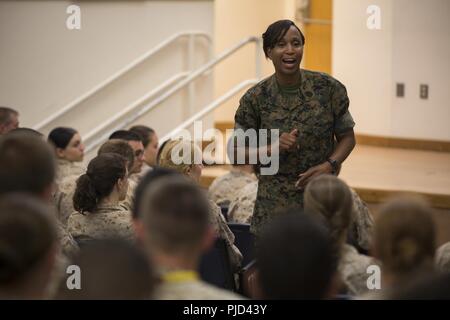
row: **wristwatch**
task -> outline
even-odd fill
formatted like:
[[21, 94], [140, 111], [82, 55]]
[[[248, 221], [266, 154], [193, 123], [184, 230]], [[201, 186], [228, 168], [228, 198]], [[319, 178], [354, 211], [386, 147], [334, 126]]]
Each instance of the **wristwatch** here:
[[332, 174], [335, 175], [336, 175], [338, 171], [338, 167], [339, 165], [337, 161], [338, 160], [336, 160], [329, 158], [328, 157], [327, 162], [329, 162], [332, 168]]

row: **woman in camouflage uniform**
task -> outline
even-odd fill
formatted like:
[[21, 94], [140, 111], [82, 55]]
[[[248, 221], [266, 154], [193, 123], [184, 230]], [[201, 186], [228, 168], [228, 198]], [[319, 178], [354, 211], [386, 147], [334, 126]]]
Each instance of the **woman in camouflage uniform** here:
[[128, 188], [128, 177], [127, 162], [125, 158], [117, 154], [111, 153], [106, 153], [98, 156], [89, 162], [86, 174], [84, 174], [77, 180], [77, 184], [73, 199], [74, 207], [77, 211], [70, 216], [68, 222], [68, 229], [75, 238], [83, 239], [101, 239], [113, 237], [119, 237], [127, 239], [133, 239], [134, 235], [132, 227], [130, 211], [119, 203], [125, 199]]
[[[263, 175], [259, 176], [258, 192], [252, 222], [252, 231], [257, 234], [261, 227], [266, 224], [278, 208], [293, 205], [303, 205], [303, 189], [313, 177], [326, 173], [335, 173], [354, 147], [355, 141], [353, 129], [354, 122], [348, 110], [349, 102], [344, 85], [327, 74], [305, 70], [299, 68], [303, 53], [305, 38], [296, 25], [291, 20], [282, 20], [271, 24], [263, 35], [263, 47], [266, 57], [273, 61], [275, 73], [248, 90], [242, 98], [235, 115], [235, 129], [268, 129], [278, 129], [280, 133], [279, 141], [275, 142], [267, 148], [268, 153], [276, 155], [277, 150], [280, 150], [279, 169], [275, 175]], [[235, 147], [238, 152], [245, 152], [247, 157], [257, 150], [252, 146], [243, 149]], [[265, 147], [258, 144], [258, 148]]]
[[85, 168], [80, 164], [83, 160], [84, 156], [84, 146], [82, 142], [80, 134], [74, 129], [66, 127], [59, 127], [54, 129], [49, 133], [48, 140], [55, 148], [57, 160], [56, 182], [58, 185], [61, 180], [70, 176], [78, 176], [85, 172]]

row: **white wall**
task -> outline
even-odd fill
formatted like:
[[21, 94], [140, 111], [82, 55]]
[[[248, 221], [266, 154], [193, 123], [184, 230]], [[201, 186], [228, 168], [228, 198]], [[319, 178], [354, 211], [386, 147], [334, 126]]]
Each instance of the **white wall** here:
[[[392, 64], [393, 86], [398, 82], [403, 82], [406, 86], [405, 98], [393, 98], [391, 113], [391, 134], [395, 136], [445, 140], [450, 140], [450, 16], [450, 0], [431, 0], [426, 1], [414, 0], [395, 0], [393, 4], [393, 11]], [[420, 84], [429, 84], [429, 100], [424, 100], [419, 98], [419, 90]]]
[[[81, 8], [81, 30], [70, 30], [66, 29], [66, 7], [74, 1], [0, 1], [0, 104], [18, 109], [21, 115], [20, 119], [23, 126], [32, 126], [96, 85], [168, 37], [179, 31], [194, 30], [205, 31], [213, 36], [213, 1], [84, 1], [76, 2]], [[186, 42], [180, 41], [166, 49], [132, 73], [106, 89], [102, 93], [79, 107], [76, 112], [56, 123], [74, 126], [84, 134], [108, 115], [116, 113], [126, 105], [174, 74], [186, 69]], [[161, 135], [171, 129], [185, 117], [186, 99], [182, 99], [183, 93], [160, 106], [169, 112], [157, 110], [144, 119], [147, 125], [154, 127]], [[196, 83], [196, 90], [199, 94], [196, 101], [197, 105], [203, 105], [212, 100], [212, 79], [210, 75]], [[205, 42], [196, 42], [197, 65], [206, 61], [208, 52]]]
[[[450, 130], [448, 125], [450, 118], [450, 93], [448, 89], [450, 80], [450, 44], [448, 40], [449, 20], [446, 16], [450, 10], [450, 1], [444, 0], [423, 1], [419, 0], [334, 0], [333, 7], [333, 68], [334, 76], [343, 82], [347, 87], [351, 102], [350, 109], [357, 124], [355, 132], [383, 136], [421, 139], [450, 140]], [[369, 5], [378, 5], [381, 9], [381, 30], [369, 30], [366, 26], [368, 15], [365, 11]], [[424, 101], [419, 98], [419, 83], [430, 84], [430, 98]], [[395, 82], [405, 82], [405, 98], [395, 98]]]

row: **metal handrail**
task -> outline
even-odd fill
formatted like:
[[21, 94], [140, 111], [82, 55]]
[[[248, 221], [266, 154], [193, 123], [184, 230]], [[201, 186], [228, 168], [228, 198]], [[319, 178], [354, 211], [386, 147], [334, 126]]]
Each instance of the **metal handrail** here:
[[261, 49], [259, 46], [261, 39], [255, 36], [251, 36], [242, 40], [238, 43], [222, 53], [217, 57], [190, 73], [190, 75], [183, 80], [182, 80], [170, 89], [154, 100], [148, 105], [135, 114], [131, 116], [112, 130], [106, 133], [97, 139], [92, 143], [87, 145], [86, 152], [90, 152], [101, 143], [114, 131], [125, 127], [139, 118], [148, 112], [152, 109], [166, 100], [200, 76], [211, 69], [216, 65], [241, 48], [249, 43], [256, 42], [256, 47], [255, 52], [256, 62], [255, 71], [257, 80], [261, 78]]
[[79, 104], [123, 75], [127, 72], [143, 62], [176, 40], [181, 37], [190, 36], [195, 36], [204, 37], [210, 44], [212, 41], [210, 35], [204, 32], [196, 31], [189, 31], [187, 32], [183, 32], [177, 33], [168, 38], [136, 59], [119, 70], [102, 82], [94, 87], [59, 110], [44, 120], [33, 126], [33, 129], [37, 130], [41, 129], [56, 119], [60, 117], [65, 114]]
[[128, 105], [128, 106], [112, 117], [98, 125], [92, 130], [83, 136], [83, 141], [86, 142], [115, 122], [133, 110], [144, 102], [158, 93], [168, 88], [181, 79], [187, 77], [189, 74], [189, 72], [181, 72], [170, 78], [150, 92]]
[[257, 84], [261, 79], [250, 79], [243, 81], [231, 89], [213, 102], [208, 105], [196, 114], [185, 121], [170, 132], [164, 136], [159, 140], [161, 144], [162, 143], [170, 138], [175, 136], [185, 129], [192, 125], [196, 121], [203, 117], [212, 111], [223, 103], [227, 101], [236, 94], [248, 86]]

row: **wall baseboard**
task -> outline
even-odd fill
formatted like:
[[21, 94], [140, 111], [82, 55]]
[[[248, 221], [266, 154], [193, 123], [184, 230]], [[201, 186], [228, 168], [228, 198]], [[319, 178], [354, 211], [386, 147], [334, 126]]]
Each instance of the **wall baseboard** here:
[[[390, 137], [378, 136], [363, 134], [361, 134], [355, 133], [357, 144], [391, 148], [395, 148], [408, 149], [429, 151], [446, 152], [450, 152], [450, 141], [432, 140], [416, 139], [402, 138]], [[215, 128], [220, 130], [224, 133], [227, 129], [231, 129], [234, 127], [234, 123], [231, 121], [220, 121], [215, 123]]]
[[429, 151], [450, 152], [450, 141], [429, 140], [401, 138], [389, 137], [375, 136], [363, 134], [355, 134], [356, 138], [357, 144], [383, 147], [396, 148], [409, 149]]

